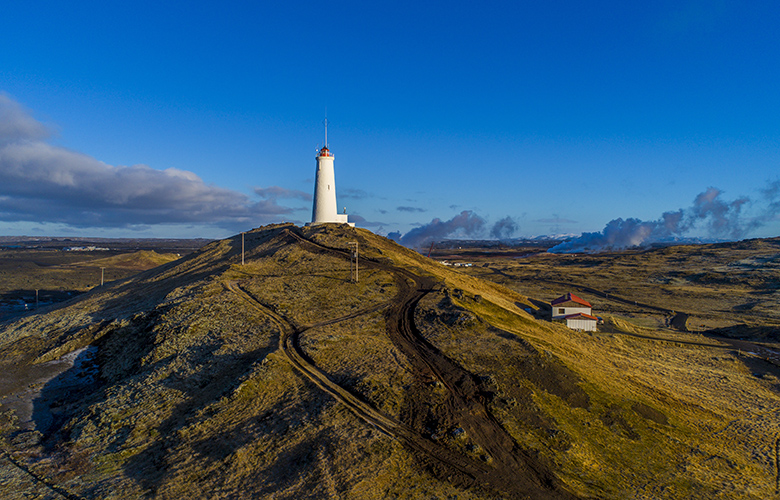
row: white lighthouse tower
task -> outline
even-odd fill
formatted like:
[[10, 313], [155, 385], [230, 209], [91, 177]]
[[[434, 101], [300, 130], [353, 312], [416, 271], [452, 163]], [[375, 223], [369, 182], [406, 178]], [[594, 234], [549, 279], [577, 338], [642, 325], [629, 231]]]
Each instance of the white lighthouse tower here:
[[334, 157], [327, 147], [327, 118], [325, 121], [325, 144], [320, 150], [316, 158], [317, 165], [315, 181], [315, 188], [313, 202], [312, 222], [306, 225], [314, 225], [326, 223], [337, 223], [348, 224], [353, 227], [355, 223], [348, 223], [348, 215], [345, 213], [339, 214], [336, 199], [335, 182], [334, 161]]

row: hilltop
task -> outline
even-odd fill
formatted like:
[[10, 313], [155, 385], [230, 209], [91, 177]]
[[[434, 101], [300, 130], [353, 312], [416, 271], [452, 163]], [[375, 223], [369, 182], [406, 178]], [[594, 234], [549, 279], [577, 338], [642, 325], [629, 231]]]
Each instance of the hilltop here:
[[158, 253], [152, 250], [140, 250], [135, 252], [70, 264], [70, 266], [77, 267], [107, 267], [119, 269], [141, 270], [145, 270], [165, 264], [176, 260], [180, 258], [180, 254], [164, 253]]
[[[331, 225], [306, 228], [274, 224], [245, 234], [245, 264], [241, 265], [241, 236], [213, 242], [185, 257], [86, 293], [44, 314], [31, 315], [0, 325], [0, 384], [4, 457], [0, 466], [0, 486], [5, 492], [67, 498], [302, 498], [746, 498], [768, 498], [776, 491], [778, 368], [756, 355], [737, 351], [731, 344], [685, 332], [650, 332], [616, 323], [610, 333], [583, 334], [538, 318], [538, 301], [498, 284], [455, 271], [365, 230]], [[351, 260], [355, 241], [359, 249], [359, 282], [352, 282]]]

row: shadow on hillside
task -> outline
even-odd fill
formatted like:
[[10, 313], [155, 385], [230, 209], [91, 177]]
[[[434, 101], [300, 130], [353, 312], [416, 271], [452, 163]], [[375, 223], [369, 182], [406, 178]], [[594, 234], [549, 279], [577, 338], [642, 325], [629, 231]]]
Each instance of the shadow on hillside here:
[[[89, 336], [97, 339], [74, 360], [73, 366], [45, 384], [33, 402], [33, 420], [37, 429], [42, 433], [42, 443], [49, 452], [69, 440], [69, 436], [59, 434], [69, 420], [83, 413], [89, 406], [110, 399], [105, 390], [111, 385], [138, 374], [140, 369], [149, 370], [171, 361], [171, 357], [159, 361], [150, 366], [141, 367], [142, 361], [155, 347], [155, 322], [168, 307], [159, 307], [173, 290], [222, 274], [231, 265], [227, 258], [204, 258], [197, 252], [184, 258], [141, 273], [132, 278], [98, 287], [66, 304], [55, 304], [54, 309], [69, 306], [78, 307], [78, 301], [101, 293], [100, 307], [90, 313], [94, 325], [99, 325], [102, 319], [133, 318], [122, 327], [110, 327], [110, 331], [94, 332]], [[62, 331], [48, 339], [49, 348], [68, 339], [72, 341], [89, 334], [90, 328], [81, 328], [74, 331]], [[113, 445], [120, 446], [128, 436], [120, 432], [108, 436]], [[110, 365], [110, 374], [102, 370], [98, 379], [98, 370]]]
[[305, 490], [313, 492], [321, 488], [321, 480], [316, 473], [302, 478], [300, 472], [302, 465], [307, 471], [314, 468], [306, 465], [315, 462], [326, 445], [337, 440], [331, 428], [312, 429], [312, 423], [319, 421], [325, 408], [335, 403], [323, 396], [311, 382], [305, 380], [306, 387], [295, 400], [289, 399], [280, 400], [264, 413], [246, 418], [231, 426], [193, 443], [192, 448], [195, 453], [192, 460], [212, 464], [224, 463], [230, 456], [246, 446], [270, 439], [279, 442], [286, 440], [292, 445], [277, 453], [271, 450], [270, 455], [274, 455], [273, 462], [264, 468], [261, 482], [256, 475], [256, 468], [253, 463], [242, 464], [239, 458], [232, 462], [231, 477], [213, 478], [217, 482], [231, 483], [232, 488], [238, 487], [253, 498], [264, 498], [286, 489], [302, 481], [306, 482]]
[[[69, 424], [75, 417], [87, 417], [93, 425], [79, 426], [80, 440], [102, 441], [107, 451], [118, 452], [129, 446], [128, 439], [140, 439], [132, 420], [116, 420], [118, 414], [127, 414], [120, 405], [132, 414], [144, 410], [136, 406], [145, 401], [141, 395], [145, 377], [160, 371], [171, 372], [160, 384], [180, 393], [183, 400], [170, 411], [170, 416], [147, 430], [148, 446], [123, 464], [126, 474], [147, 490], [156, 490], [175, 464], [167, 457], [184, 443], [177, 433], [202, 417], [209, 407], [234, 392], [259, 361], [278, 348], [279, 335], [272, 335], [263, 347], [239, 354], [216, 354], [223, 345], [217, 341], [184, 350], [149, 364], [143, 363], [157, 345], [155, 326], [163, 310], [159, 310], [136, 318], [128, 325], [108, 332], [76, 356], [73, 366], [45, 384], [40, 394], [33, 402], [33, 420], [42, 437], [41, 443], [48, 453], [58, 450], [71, 439]], [[248, 441], [242, 440], [248, 426], [274, 426], [273, 432], [285, 433], [281, 426], [298, 420], [303, 409], [275, 408], [273, 412], [290, 413], [279, 421], [263, 423], [261, 418], [249, 420], [240, 425], [196, 442], [195, 450], [208, 459], [213, 460], [231, 453]], [[115, 412], [90, 414], [89, 407], [95, 408], [109, 400], [114, 401], [111, 407]]]
[[780, 393], [780, 367], [761, 358], [753, 356], [741, 355], [737, 357], [750, 371], [753, 376], [757, 378], [769, 381], [776, 392]]
[[[36, 298], [36, 289], [17, 289], [7, 291], [0, 293], [0, 302], [4, 303], [19, 302], [24, 302], [30, 305], [31, 308], [34, 307]], [[45, 302], [50, 303], [65, 301], [84, 292], [78, 290], [44, 289], [38, 289], [38, 300], [40, 304]]]
[[723, 338], [740, 339], [752, 341], [780, 341], [780, 331], [776, 327], [768, 326], [738, 324], [726, 327], [708, 330], [702, 333], [706, 336], [716, 338]]
[[49, 452], [58, 444], [56, 439], [52, 439], [80, 406], [87, 399], [99, 389], [101, 384], [98, 378], [98, 366], [96, 361], [97, 347], [89, 346], [73, 353], [72, 366], [47, 382], [33, 401], [32, 418], [36, 430], [42, 434], [44, 445]]
[[110, 292], [112, 297], [104, 301], [96, 315], [102, 318], [109, 318], [122, 317], [129, 313], [151, 310], [161, 303], [174, 290], [220, 274], [229, 268], [229, 264], [212, 267], [201, 266], [201, 268], [186, 272], [176, 279], [167, 279], [159, 280], [149, 279], [168, 272], [178, 261], [139, 274], [129, 280], [115, 284], [103, 290], [95, 289], [100, 293]]
[[[64, 433], [60, 434], [64, 426], [69, 420], [85, 411], [91, 405], [108, 399], [107, 390], [111, 385], [138, 373], [141, 368], [141, 362], [155, 347], [154, 323], [167, 307], [148, 314], [136, 315], [127, 325], [120, 327], [111, 327], [101, 335], [97, 335], [98, 339], [88, 346], [71, 354], [77, 354], [71, 367], [46, 383], [40, 391], [40, 396], [33, 401], [33, 420], [38, 431], [42, 433], [42, 443], [48, 452], [71, 439]], [[156, 363], [146, 369], [152, 369], [171, 358], [167, 358]], [[117, 439], [113, 434], [109, 439]]]
[[84, 293], [78, 290], [61, 290], [39, 289], [36, 301], [36, 289], [18, 289], [16, 290], [11, 290], [0, 293], [0, 322], [9, 319], [28, 313], [33, 313], [42, 308], [67, 301]]
[[[546, 302], [531, 298], [527, 299], [537, 308], [529, 311], [535, 318], [540, 319], [546, 320], [550, 320], [551, 314], [552, 309], [550, 304]], [[521, 309], [527, 310], [527, 305], [517, 302], [514, 304]]]
[[[196, 353], [185, 353], [191, 366], [198, 366], [203, 368], [182, 379], [175, 371], [161, 382], [164, 386], [181, 391], [184, 401], [174, 407], [169, 417], [162, 421], [154, 429], [159, 437], [141, 452], [131, 457], [124, 466], [125, 473], [139, 483], [146, 490], [154, 491], [175, 464], [168, 457], [185, 442], [179, 437], [179, 431], [202, 419], [204, 410], [208, 416], [214, 415], [207, 408], [234, 392], [249, 373], [253, 370], [254, 364], [278, 348], [278, 334], [264, 347], [238, 355], [232, 354], [214, 355], [222, 345], [218, 343], [204, 346]], [[218, 429], [216, 435], [202, 440], [195, 445], [196, 450], [216, 460], [220, 455], [226, 456], [248, 441], [243, 441], [238, 430], [229, 441]], [[125, 443], [123, 439], [111, 444], [120, 447]], [[153, 365], [147, 371], [155, 369]]]

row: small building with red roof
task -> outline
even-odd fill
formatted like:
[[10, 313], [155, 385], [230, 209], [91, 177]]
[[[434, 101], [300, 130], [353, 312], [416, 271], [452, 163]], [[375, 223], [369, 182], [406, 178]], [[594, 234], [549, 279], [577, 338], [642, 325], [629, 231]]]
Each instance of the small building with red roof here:
[[564, 320], [569, 328], [586, 331], [596, 331], [597, 328], [598, 318], [592, 315], [592, 307], [589, 302], [570, 292], [551, 302], [551, 320]]

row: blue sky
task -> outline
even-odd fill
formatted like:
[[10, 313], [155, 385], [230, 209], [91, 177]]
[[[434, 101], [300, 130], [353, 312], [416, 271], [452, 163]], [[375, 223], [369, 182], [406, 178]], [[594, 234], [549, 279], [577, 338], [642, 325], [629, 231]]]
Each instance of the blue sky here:
[[615, 218], [659, 221], [664, 212], [696, 209], [698, 196], [713, 188], [729, 222], [743, 229], [724, 233], [715, 222], [685, 227], [689, 233], [725, 237], [780, 235], [780, 70], [779, 3], [766, 1], [747, 2], [680, 0], [665, 2], [423, 2], [211, 2], [14, 2], [3, 7], [0, 31], [0, 234], [221, 237], [274, 221], [309, 221], [316, 148], [323, 143], [322, 121], [327, 110], [330, 146], [335, 155], [338, 199], [362, 226], [384, 234], [436, 227], [447, 236], [489, 236], [497, 221], [509, 221], [502, 236], [597, 232]]

